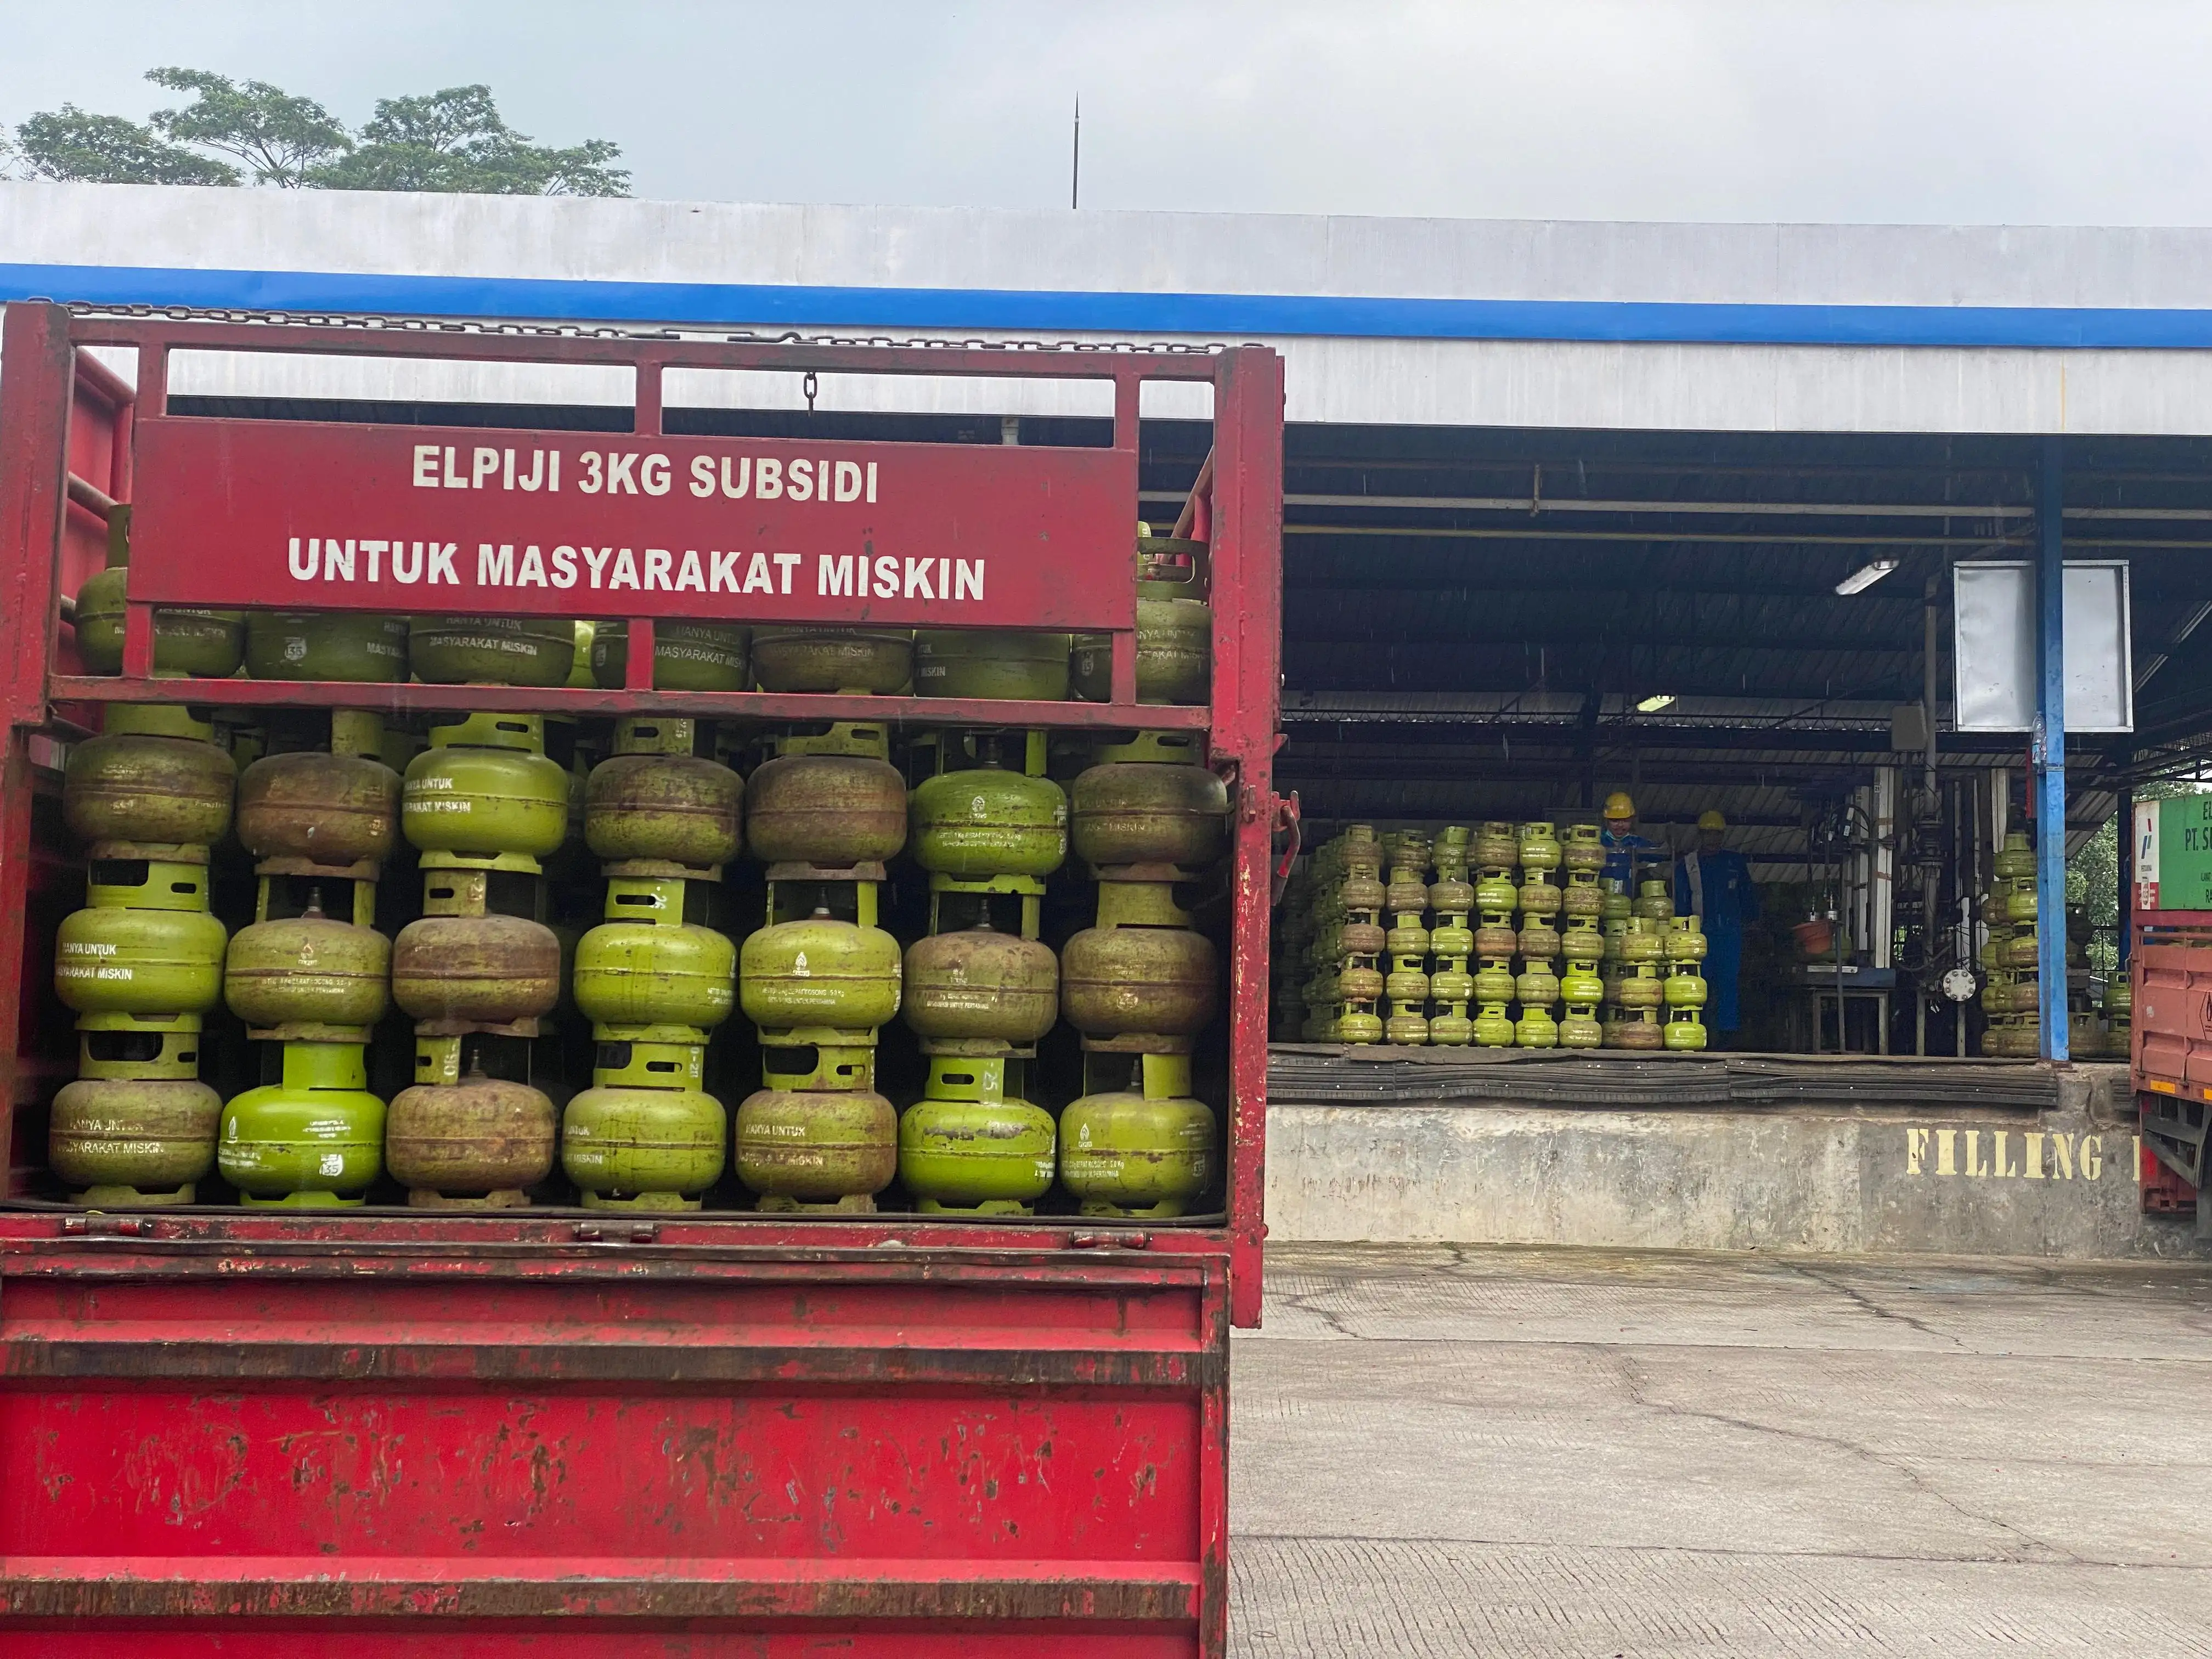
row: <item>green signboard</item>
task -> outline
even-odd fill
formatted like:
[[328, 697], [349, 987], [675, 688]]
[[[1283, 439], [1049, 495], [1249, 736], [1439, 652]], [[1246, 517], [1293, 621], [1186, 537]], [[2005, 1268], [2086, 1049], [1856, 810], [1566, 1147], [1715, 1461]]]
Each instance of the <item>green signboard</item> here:
[[2136, 909], [2142, 911], [2212, 911], [2212, 792], [2140, 803], [2135, 808], [2133, 862]]

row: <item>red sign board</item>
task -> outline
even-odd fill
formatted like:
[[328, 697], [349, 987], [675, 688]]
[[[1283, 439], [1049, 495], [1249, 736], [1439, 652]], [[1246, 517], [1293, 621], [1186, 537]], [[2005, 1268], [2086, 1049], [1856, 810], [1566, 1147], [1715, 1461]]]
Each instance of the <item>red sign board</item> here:
[[417, 611], [1108, 630], [1133, 627], [1136, 456], [1122, 450], [708, 438], [148, 417], [137, 425], [130, 592], [137, 600], [204, 607]]

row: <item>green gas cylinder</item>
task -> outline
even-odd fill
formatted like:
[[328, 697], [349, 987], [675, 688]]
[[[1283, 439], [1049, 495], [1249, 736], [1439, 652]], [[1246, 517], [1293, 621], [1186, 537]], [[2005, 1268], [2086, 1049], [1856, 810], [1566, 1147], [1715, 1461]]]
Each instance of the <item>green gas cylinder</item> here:
[[[1207, 599], [1207, 544], [1149, 535], [1149, 527], [1140, 524], [1137, 547], [1136, 692], [1141, 704], [1188, 704], [1205, 702], [1210, 690], [1212, 615]], [[1111, 636], [1107, 635], [1076, 635], [1071, 676], [1079, 695], [1091, 701], [1107, 702], [1110, 696]]]
[[[653, 624], [653, 685], [656, 690], [686, 691], [740, 691], [747, 689], [750, 679], [750, 629], [738, 624], [659, 620]], [[620, 690], [625, 686], [628, 669], [627, 623], [612, 620], [597, 624], [588, 647], [592, 679], [602, 689]]]
[[573, 981], [574, 995], [580, 1012], [594, 1024], [631, 1026], [673, 1025], [704, 1030], [720, 1024], [732, 1012], [736, 951], [726, 936], [708, 927], [684, 923], [684, 880], [673, 878], [614, 878], [608, 884], [605, 913], [609, 920], [586, 933], [577, 945]]
[[1473, 978], [1474, 1000], [1482, 1004], [1504, 1004], [1510, 1002], [1516, 994], [1516, 976], [1507, 963], [1499, 959], [1485, 959]]
[[1035, 1043], [1053, 1027], [1059, 1008], [1058, 963], [1051, 950], [1042, 944], [991, 928], [986, 916], [973, 928], [925, 937], [907, 948], [902, 970], [905, 1023], [923, 1038], [961, 1041], [994, 1040], [1021, 1045]]
[[282, 1082], [246, 1091], [232, 1099], [222, 1113], [217, 1158], [219, 1170], [248, 1206], [318, 1208], [358, 1205], [381, 1171], [386, 1116], [385, 1103], [366, 1090], [365, 1048], [355, 1043], [290, 1042], [281, 1044]]
[[1527, 872], [1540, 870], [1547, 872], [1558, 869], [1563, 861], [1564, 849], [1552, 822], [1546, 820], [1525, 823], [1519, 828], [1517, 859], [1524, 872], [1524, 883], [1528, 878]]
[[1068, 696], [1073, 635], [1064, 633], [1008, 630], [923, 630], [915, 635], [913, 678], [916, 696], [1037, 701], [1062, 701]]
[[744, 783], [732, 769], [695, 754], [698, 723], [690, 719], [659, 716], [629, 716], [617, 723], [615, 752], [592, 769], [585, 790], [584, 829], [591, 852], [603, 860], [657, 860], [697, 869], [719, 866], [736, 858], [740, 849]]
[[746, 839], [755, 856], [766, 863], [794, 862], [833, 869], [882, 862], [898, 854], [907, 837], [908, 793], [903, 777], [885, 760], [861, 754], [785, 754], [762, 764], [751, 775], [745, 790]]
[[1483, 874], [1474, 885], [1475, 907], [1486, 917], [1508, 917], [1519, 907], [1519, 890], [1507, 874], [1494, 871]]
[[1670, 884], [1662, 879], [1650, 879], [1641, 883], [1638, 895], [1632, 902], [1632, 915], [1656, 923], [1662, 928], [1674, 917], [1674, 908]]
[[1709, 1039], [1708, 1031], [1696, 1009], [1685, 1008], [1672, 1015], [1663, 1028], [1662, 1042], [1667, 1050], [1675, 1052], [1693, 1052], [1706, 1048]]
[[762, 690], [783, 692], [890, 694], [900, 691], [913, 678], [915, 646], [913, 630], [804, 626], [757, 627], [752, 641], [753, 672]]
[[[163, 608], [154, 611], [154, 672], [157, 676], [230, 677], [239, 669], [246, 638], [247, 617], [243, 611]], [[92, 675], [114, 675], [121, 672], [126, 610], [127, 565], [112, 564], [83, 580], [75, 601], [73, 626], [79, 653]]]
[[1190, 1066], [1188, 1055], [1141, 1055], [1139, 1089], [1087, 1094], [1069, 1103], [1060, 1118], [1059, 1163], [1060, 1180], [1086, 1215], [1177, 1217], [1206, 1189], [1212, 1175], [1217, 1123], [1211, 1108], [1190, 1096]]
[[1540, 1006], [1525, 1006], [1515, 1027], [1515, 1042], [1517, 1047], [1533, 1048], [1557, 1047], [1559, 1042], [1559, 1029], [1558, 1022], [1547, 1008]]
[[88, 907], [66, 915], [58, 931], [53, 986], [62, 1002], [80, 1014], [198, 1014], [213, 1007], [221, 993], [222, 963], [228, 937], [222, 924], [208, 912], [207, 868], [203, 865], [143, 860], [94, 861], [88, 883]]
[[1027, 1213], [1051, 1186], [1055, 1167], [1055, 1127], [1051, 1114], [1020, 1097], [1018, 1084], [1009, 1087], [1008, 1071], [1021, 1061], [939, 1054], [932, 1059], [930, 1080], [924, 1097], [902, 1114], [898, 1126], [898, 1172], [924, 1212]]
[[520, 1083], [489, 1079], [474, 1068], [459, 1084], [410, 1087], [392, 1098], [386, 1122], [385, 1158], [392, 1176], [410, 1189], [410, 1202], [416, 1207], [512, 1207], [527, 1204], [526, 1189], [546, 1179], [552, 1167], [556, 1142], [556, 1109], [544, 1092]]
[[1701, 974], [1693, 964], [1685, 964], [1668, 975], [1663, 982], [1663, 998], [1665, 1005], [1670, 1009], [1702, 1008], [1707, 1001], [1708, 987]]
[[230, 825], [237, 771], [233, 758], [213, 743], [213, 725], [174, 705], [111, 704], [101, 734], [71, 745], [64, 769], [62, 811], [70, 829], [89, 842], [121, 841], [149, 845], [210, 845], [221, 840]]
[[255, 679], [368, 683], [404, 681], [410, 677], [409, 624], [404, 617], [353, 612], [253, 611], [247, 618], [244, 660], [248, 675]]
[[1589, 1006], [1600, 1001], [1604, 996], [1604, 982], [1594, 970], [1571, 961], [1566, 972], [1555, 981], [1560, 1000], [1571, 1006]]
[[1710, 944], [1702, 930], [1701, 919], [1694, 915], [1671, 917], [1662, 940], [1665, 959], [1671, 963], [1699, 963], [1706, 958]]
[[382, 1018], [389, 1003], [392, 943], [372, 928], [331, 919], [322, 910], [318, 892], [299, 917], [260, 921], [243, 928], [230, 940], [224, 975], [224, 994], [228, 1008], [251, 1028], [265, 1030], [298, 1024], [366, 1029]]
[[818, 906], [809, 917], [758, 929], [745, 939], [739, 958], [740, 1001], [745, 1017], [768, 1030], [783, 1030], [809, 1027], [845, 1030], [872, 1030], [893, 1019], [901, 1006], [901, 954], [896, 940], [883, 929], [834, 920], [826, 906]]
[[762, 1199], [762, 1209], [811, 1208], [872, 1209], [872, 1195], [888, 1186], [898, 1170], [898, 1115], [888, 1099], [873, 1091], [801, 1091], [769, 1088], [754, 1092], [738, 1106], [736, 1133], [737, 1171], [741, 1182]]
[[562, 1114], [561, 1164], [586, 1207], [676, 1211], [698, 1208], [701, 1195], [721, 1176], [726, 1164], [729, 1128], [726, 1112], [718, 1100], [694, 1088], [647, 1088], [601, 1084], [574, 1095]]
[[77, 1203], [97, 1206], [191, 1203], [196, 1184], [212, 1170], [222, 1103], [213, 1089], [196, 1080], [79, 1079], [64, 1085], [52, 1102], [48, 1127], [48, 1166]]
[[1559, 1021], [1559, 1046], [1565, 1048], [1587, 1049], [1601, 1047], [1605, 1031], [1595, 1015], [1570, 1009]]
[[2037, 872], [2037, 855], [2030, 837], [2025, 831], [2014, 830], [2007, 833], [2002, 845], [1992, 860], [1994, 873], [2001, 880], [2033, 881]]
[[1067, 843], [1067, 799], [1057, 784], [1003, 768], [993, 746], [980, 768], [941, 774], [923, 779], [911, 793], [909, 836], [915, 858], [924, 869], [963, 880], [1006, 875], [1042, 877], [1057, 870], [1065, 859]]
[[544, 754], [544, 724], [539, 715], [481, 712], [431, 729], [428, 747], [409, 762], [403, 786], [401, 821], [408, 840], [419, 850], [487, 859], [504, 853], [541, 858], [559, 850], [566, 836], [570, 783], [567, 771]]
[[409, 661], [414, 675], [428, 684], [483, 684], [542, 687], [562, 686], [570, 678], [574, 656], [576, 631], [568, 619], [451, 615], [415, 616], [409, 623]]
[[270, 754], [251, 763], [237, 782], [237, 823], [240, 842], [256, 859], [295, 859], [328, 868], [389, 859], [397, 846], [401, 779], [380, 760], [381, 722], [375, 715], [333, 710], [332, 749]]

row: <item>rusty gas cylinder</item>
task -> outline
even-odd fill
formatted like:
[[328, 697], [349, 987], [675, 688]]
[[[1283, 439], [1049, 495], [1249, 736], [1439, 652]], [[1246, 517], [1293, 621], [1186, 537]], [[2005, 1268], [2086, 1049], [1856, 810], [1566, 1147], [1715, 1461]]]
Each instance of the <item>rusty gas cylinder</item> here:
[[860, 755], [796, 754], [769, 760], [754, 772], [745, 789], [746, 837], [755, 856], [767, 863], [793, 862], [836, 869], [889, 860], [905, 845], [908, 824], [908, 793], [903, 778], [888, 762]]
[[528, 919], [501, 914], [472, 916], [428, 915], [408, 924], [392, 942], [392, 994], [402, 1010], [416, 1020], [505, 1024], [545, 1014], [555, 1006], [561, 990], [561, 947], [550, 928]]
[[410, 1189], [410, 1203], [419, 1207], [507, 1207], [527, 1203], [526, 1189], [548, 1177], [554, 1160], [556, 1139], [556, 1109], [544, 1092], [520, 1083], [493, 1079], [474, 1068], [459, 1084], [410, 1087], [391, 1100], [386, 1120], [385, 1162], [390, 1175]]

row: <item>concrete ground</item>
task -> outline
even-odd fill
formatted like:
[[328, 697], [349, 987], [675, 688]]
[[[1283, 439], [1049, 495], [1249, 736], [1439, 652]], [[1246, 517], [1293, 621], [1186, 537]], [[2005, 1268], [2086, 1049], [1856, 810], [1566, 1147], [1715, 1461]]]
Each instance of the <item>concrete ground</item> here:
[[1236, 1338], [1232, 1373], [1233, 1654], [1243, 1659], [1413, 1659], [1422, 1656], [1584, 1656], [2063, 1654], [2212, 1656], [2212, 1267], [1699, 1255], [1556, 1249], [1299, 1245], [1270, 1249], [1265, 1329]]

